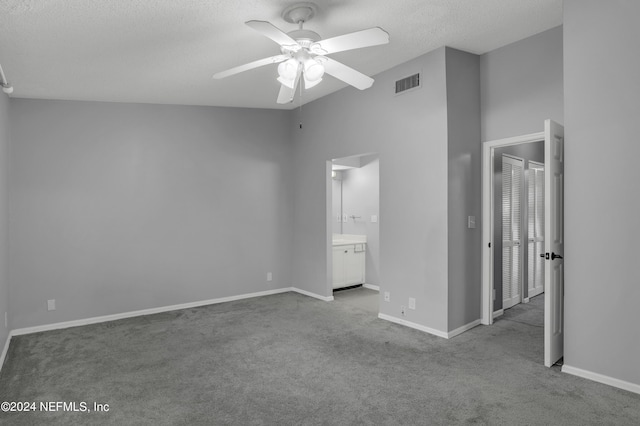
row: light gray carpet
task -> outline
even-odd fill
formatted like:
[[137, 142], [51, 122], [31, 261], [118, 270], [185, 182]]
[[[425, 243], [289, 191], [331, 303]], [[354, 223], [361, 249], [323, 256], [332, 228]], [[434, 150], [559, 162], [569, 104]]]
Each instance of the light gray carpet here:
[[109, 403], [109, 413], [52, 412], [0, 413], [1, 424], [20, 425], [34, 424], [195, 425], [205, 424], [270, 425], [344, 425], [353, 424], [422, 425], [479, 424], [500, 425], [640, 425], [640, 396], [562, 373], [556, 368], [543, 368], [542, 328], [505, 317], [490, 327], [480, 326], [449, 341], [376, 318], [377, 293], [363, 288], [336, 294], [336, 302], [327, 303], [293, 293], [282, 294], [80, 327], [14, 337], [0, 379], [0, 401], [79, 401]]
[[505, 310], [503, 315], [497, 318], [495, 322], [507, 320], [537, 327], [544, 327], [544, 293], [530, 299], [529, 303], [521, 303], [509, 309]]

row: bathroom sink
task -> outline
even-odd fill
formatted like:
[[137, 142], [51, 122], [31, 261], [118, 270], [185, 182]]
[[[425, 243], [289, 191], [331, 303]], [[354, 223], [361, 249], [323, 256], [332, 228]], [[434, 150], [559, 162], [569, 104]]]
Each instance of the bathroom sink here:
[[366, 243], [366, 235], [342, 234], [333, 234], [332, 245], [335, 246]]

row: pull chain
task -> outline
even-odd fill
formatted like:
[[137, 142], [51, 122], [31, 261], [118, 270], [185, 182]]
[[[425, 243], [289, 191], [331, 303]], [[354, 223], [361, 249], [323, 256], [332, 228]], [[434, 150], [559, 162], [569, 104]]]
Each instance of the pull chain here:
[[303, 93], [302, 86], [303, 82], [301, 81], [300, 80], [299, 89], [299, 97], [300, 101], [299, 110], [299, 118], [300, 116], [299, 128], [301, 129], [303, 128], [302, 121], [302, 111], [303, 97]]

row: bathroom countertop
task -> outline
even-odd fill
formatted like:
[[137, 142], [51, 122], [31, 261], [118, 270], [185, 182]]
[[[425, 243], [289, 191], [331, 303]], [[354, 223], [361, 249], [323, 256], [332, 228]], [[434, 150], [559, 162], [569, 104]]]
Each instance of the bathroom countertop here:
[[332, 242], [332, 246], [339, 246], [355, 244], [366, 244], [366, 235], [342, 234], [333, 234]]

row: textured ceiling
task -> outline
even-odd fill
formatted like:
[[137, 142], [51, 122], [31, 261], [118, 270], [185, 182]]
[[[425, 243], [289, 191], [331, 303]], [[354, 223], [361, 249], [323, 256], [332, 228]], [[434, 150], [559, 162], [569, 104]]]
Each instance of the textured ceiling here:
[[[284, 106], [276, 104], [278, 89], [276, 65], [271, 65], [221, 80], [211, 79], [212, 73], [279, 53], [279, 46], [243, 23], [249, 20], [266, 20], [286, 32], [297, 28], [281, 19], [281, 11], [294, 0], [0, 0], [0, 63], [14, 89], [11, 97], [271, 108], [291, 108], [299, 105], [299, 100]], [[390, 35], [390, 44], [330, 55], [335, 59], [371, 76], [444, 45], [480, 54], [559, 25], [562, 21], [562, 0], [316, 0], [318, 14], [305, 26], [326, 38], [376, 26], [383, 27]], [[304, 103], [346, 87], [343, 83], [327, 75], [322, 83], [304, 93]]]

